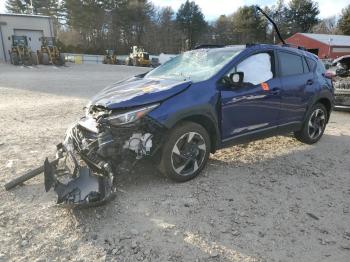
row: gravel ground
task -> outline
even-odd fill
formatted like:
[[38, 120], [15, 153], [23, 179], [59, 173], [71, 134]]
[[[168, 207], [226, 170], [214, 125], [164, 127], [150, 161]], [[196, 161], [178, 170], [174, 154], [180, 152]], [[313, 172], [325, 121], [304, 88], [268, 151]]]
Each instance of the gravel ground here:
[[49, 66], [38, 65], [34, 67], [14, 67], [10, 65], [0, 64], [0, 86], [16, 88], [21, 89], [68, 96], [74, 96], [88, 99], [105, 87], [110, 84], [132, 76], [146, 72], [150, 70], [150, 68], [131, 67], [126, 66], [96, 65], [75, 65], [70, 63], [63, 67]]
[[119, 66], [74, 66], [67, 68], [42, 67], [29, 69], [0, 65], [0, 186], [0, 261], [61, 261], [65, 260], [82, 261], [292, 261], [350, 261], [350, 161], [350, 113], [334, 112], [322, 140], [314, 146], [303, 145], [290, 136], [280, 136], [222, 150], [211, 156], [209, 163], [201, 176], [187, 183], [177, 184], [163, 177], [151, 167], [136, 167], [134, 173], [119, 177], [117, 197], [105, 206], [93, 209], [79, 210], [69, 210], [55, 206], [55, 196], [54, 192], [44, 193], [42, 175], [8, 192], [3, 189], [3, 185], [12, 178], [31, 168], [41, 165], [46, 155], [53, 157], [55, 144], [61, 142], [66, 128], [80, 116], [87, 97], [106, 84], [145, 70], [141, 68], [131, 68]]

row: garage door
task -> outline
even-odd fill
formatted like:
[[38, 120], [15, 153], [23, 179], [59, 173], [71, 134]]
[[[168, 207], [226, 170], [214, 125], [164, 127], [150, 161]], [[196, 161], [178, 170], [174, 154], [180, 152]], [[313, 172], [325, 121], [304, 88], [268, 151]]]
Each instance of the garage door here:
[[27, 36], [28, 42], [28, 44], [32, 51], [35, 52], [41, 48], [41, 43], [40, 38], [43, 37], [43, 31], [39, 30], [31, 30], [15, 29], [14, 31], [15, 35], [20, 36], [24, 35]]

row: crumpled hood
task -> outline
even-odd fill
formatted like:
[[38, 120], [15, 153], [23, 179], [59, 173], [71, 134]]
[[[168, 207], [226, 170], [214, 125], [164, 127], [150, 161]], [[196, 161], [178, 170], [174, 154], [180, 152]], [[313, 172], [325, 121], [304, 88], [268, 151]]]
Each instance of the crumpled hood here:
[[183, 81], [163, 79], [148, 79], [133, 77], [133, 78], [120, 82], [114, 84], [106, 88], [93, 97], [90, 105], [101, 106], [111, 110], [144, 105], [159, 102], [164, 100], [179, 93], [187, 88], [191, 85], [192, 81]]

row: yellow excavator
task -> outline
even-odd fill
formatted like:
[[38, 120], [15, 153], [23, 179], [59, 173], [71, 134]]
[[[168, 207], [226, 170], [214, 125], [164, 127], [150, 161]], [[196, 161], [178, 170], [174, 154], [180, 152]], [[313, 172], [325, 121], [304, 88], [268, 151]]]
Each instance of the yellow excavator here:
[[135, 46], [133, 46], [132, 49], [132, 53], [129, 54], [125, 61], [125, 64], [131, 66], [140, 66], [149, 67], [151, 64], [149, 53], [145, 52], [146, 51], [142, 48]]
[[37, 55], [33, 52], [31, 50], [28, 46], [28, 41], [26, 36], [20, 36], [12, 35], [12, 43], [11, 50], [9, 50], [10, 57], [12, 65], [22, 65], [27, 66], [36, 65], [38, 64], [38, 60]]
[[56, 42], [54, 37], [41, 37], [40, 39], [42, 43], [41, 48], [41, 49], [37, 51], [37, 54], [39, 59], [39, 63], [42, 64], [47, 65], [51, 64], [56, 65], [64, 65], [65, 63], [65, 56], [61, 53], [59, 49], [56, 45]]
[[116, 51], [111, 49], [110, 50], [106, 50], [105, 53], [103, 61], [103, 64], [119, 64], [119, 60], [117, 58]]

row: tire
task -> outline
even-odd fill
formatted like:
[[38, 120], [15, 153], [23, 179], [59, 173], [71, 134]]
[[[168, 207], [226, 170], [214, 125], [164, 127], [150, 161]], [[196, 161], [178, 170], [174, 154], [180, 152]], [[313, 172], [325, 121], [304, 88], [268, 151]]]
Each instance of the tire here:
[[45, 65], [49, 65], [49, 55], [47, 53], [43, 53], [42, 56], [42, 64]]
[[32, 53], [31, 56], [32, 64], [34, 65], [38, 65], [38, 57], [36, 53]]
[[23, 65], [28, 66], [32, 66], [33, 64], [32, 57], [33, 56], [30, 55], [26, 56], [23, 60]]
[[308, 114], [301, 130], [294, 133], [295, 137], [300, 141], [307, 144], [313, 144], [319, 141], [321, 138], [324, 132], [327, 122], [328, 117], [328, 113], [324, 105], [320, 103], [318, 103], [313, 106]]
[[202, 126], [193, 122], [183, 122], [173, 129], [170, 132], [167, 136], [167, 140], [162, 149], [162, 154], [159, 166], [159, 170], [165, 175], [171, 179], [178, 182], [184, 182], [192, 179], [198, 176], [207, 163], [211, 149], [210, 139], [207, 130]]
[[59, 62], [61, 66], [65, 65], [65, 55], [61, 53], [60, 52], [59, 58]]
[[11, 53], [11, 61], [13, 65], [19, 65], [19, 61], [18, 56], [16, 53]]

